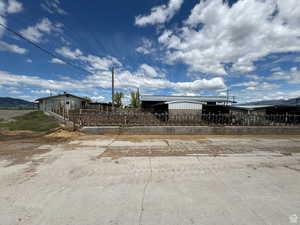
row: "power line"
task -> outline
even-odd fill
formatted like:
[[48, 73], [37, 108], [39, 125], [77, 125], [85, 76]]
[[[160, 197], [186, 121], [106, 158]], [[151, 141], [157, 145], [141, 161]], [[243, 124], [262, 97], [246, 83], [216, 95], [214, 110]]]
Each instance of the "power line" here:
[[[63, 26], [64, 32], [60, 34], [66, 41], [70, 42], [70, 41], [78, 45], [83, 44], [81, 43], [86, 42], [78, 32], [74, 32], [71, 27], [66, 24], [63, 24]], [[90, 49], [84, 49], [90, 54], [99, 57], [106, 57], [106, 54], [100, 53], [95, 51], [95, 48], [91, 48], [91, 47], [92, 46], [88, 45], [84, 47], [88, 47]], [[104, 45], [96, 38], [94, 36], [89, 30], [85, 29], [90, 35], [89, 37], [92, 37], [98, 46], [104, 50], [104, 52], [108, 52]], [[72, 64], [72, 68], [73, 66], [78, 67], [75, 69], [78, 69], [79, 66], [81, 71], [83, 70], [82, 66], [84, 66], [82, 62], [77, 63], [77, 65], [75, 64], [65, 60], [57, 55], [55, 57], [60, 59], [68, 64]], [[14, 18], [13, 22], [14, 20], [18, 24], [26, 25], [24, 23], [24, 18], [21, 20]], [[82, 21], [80, 20], [75, 20], [78, 22], [82, 25], [82, 29], [84, 27]], [[14, 34], [20, 37], [19, 35], [15, 34], [15, 32], [19, 34], [22, 35], [11, 28], [10, 29], [14, 31], [14, 32], [10, 31]], [[63, 17], [58, 14], [53, 14], [57, 17], [61, 19]], [[55, 42], [61, 44], [61, 43], [54, 39], [52, 39], [52, 42]], [[88, 72], [92, 75], [92, 72], [84, 70], [84, 72]], [[33, 20], [32, 14], [28, 16], [32, 18], [30, 19]], [[67, 34], [66, 31], [69, 31], [70, 34]], [[0, 16], [6, 16], [1, 14], [0, 14]], [[28, 19], [27, 22], [29, 21]]]
[[62, 61], [66, 64], [74, 68], [90, 74], [92, 74], [93, 73], [89, 71], [68, 61], [56, 54], [40, 46], [34, 42], [23, 36], [23, 35], [16, 31], [8, 27], [1, 23], [0, 24], [0, 25], [8, 31], [12, 33], [22, 39], [26, 41], [37, 48], [44, 52], [52, 57], [56, 58]]
[[[69, 42], [69, 41], [74, 42], [77, 44], [78, 46], [79, 44], [80, 43], [78, 42], [83, 43], [84, 42], [83, 40], [79, 40], [79, 42], [76, 37], [79, 35], [72, 32], [71, 33], [71, 35], [73, 38], [66, 34], [66, 32], [65, 32], [67, 27], [65, 23], [63, 26], [64, 30], [64, 32], [60, 34], [62, 38]], [[25, 26], [24, 19], [22, 19], [22, 21], [17, 18], [13, 18], [15, 19], [10, 21], [16, 22], [20, 25]], [[61, 45], [61, 42], [57, 41], [56, 39], [52, 39], [51, 41], [56, 43], [60, 45]], [[94, 55], [99, 56], [93, 52], [92, 54], [89, 50], [89, 53]], [[83, 66], [83, 63], [80, 62], [78, 66]], [[56, 48], [55, 44], [54, 46], [53, 44], [52, 47]], [[31, 15], [31, 17], [33, 21], [33, 17]], [[71, 31], [71, 29], [69, 27], [68, 29]], [[74, 41], [74, 37], [77, 40]], [[0, 16], [4, 16], [5, 15], [1, 15], [0, 13]], [[28, 20], [27, 21], [29, 24]], [[52, 44], [51, 42], [50, 44]], [[25, 19], [26, 21], [26, 18]]]

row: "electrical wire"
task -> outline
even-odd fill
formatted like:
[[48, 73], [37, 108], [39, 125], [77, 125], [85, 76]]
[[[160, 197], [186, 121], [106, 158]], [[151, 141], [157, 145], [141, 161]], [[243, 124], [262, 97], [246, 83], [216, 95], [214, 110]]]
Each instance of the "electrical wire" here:
[[92, 74], [93, 73], [79, 66], [68, 61], [56, 54], [47, 49], [42, 47], [36, 43], [23, 36], [22, 34], [16, 31], [1, 23], [0, 22], [0, 26], [7, 30], [8, 31], [12, 33], [18, 37], [26, 41], [30, 44], [39, 49], [45, 53], [64, 62], [66, 64], [76, 69], [86, 73]]

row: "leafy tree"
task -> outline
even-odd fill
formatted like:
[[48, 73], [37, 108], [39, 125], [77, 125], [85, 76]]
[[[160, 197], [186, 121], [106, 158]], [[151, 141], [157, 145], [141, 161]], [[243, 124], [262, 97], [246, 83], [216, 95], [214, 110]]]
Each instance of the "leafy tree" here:
[[122, 99], [124, 96], [125, 95], [121, 92], [116, 92], [114, 95], [114, 103], [116, 107], [121, 107], [122, 105]]
[[140, 103], [140, 97], [139, 90], [135, 91], [137, 92], [132, 91], [131, 94], [131, 106], [137, 108], [139, 107]]

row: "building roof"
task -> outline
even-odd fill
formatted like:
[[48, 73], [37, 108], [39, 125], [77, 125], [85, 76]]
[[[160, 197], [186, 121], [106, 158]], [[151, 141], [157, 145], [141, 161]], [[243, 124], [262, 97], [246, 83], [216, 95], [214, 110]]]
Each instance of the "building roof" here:
[[198, 104], [203, 104], [199, 101], [185, 100], [176, 100], [178, 101], [174, 101], [164, 102], [164, 104], [170, 104], [183, 103]]
[[72, 97], [80, 99], [85, 101], [89, 101], [88, 99], [74, 95], [67, 93], [63, 93], [65, 94], [60, 94], [58, 95], [45, 97], [36, 99], [35, 101], [47, 100], [48, 99], [60, 97], [64, 96], [69, 97], [71, 96]]
[[[193, 101], [193, 103], [198, 102], [227, 102], [227, 101], [227, 97], [219, 96], [170, 96], [152, 95], [141, 95], [141, 101], [149, 101], [156, 102], [154, 101], [160, 102], [164, 102], [183, 101]], [[231, 100], [228, 100], [228, 102], [233, 103], [235, 102]]]

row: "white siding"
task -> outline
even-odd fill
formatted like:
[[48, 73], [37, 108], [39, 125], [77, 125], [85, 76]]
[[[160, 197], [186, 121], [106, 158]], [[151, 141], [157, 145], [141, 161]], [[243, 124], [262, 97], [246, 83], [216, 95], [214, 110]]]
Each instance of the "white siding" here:
[[202, 104], [192, 103], [171, 103], [168, 106], [170, 110], [174, 109], [187, 110], [202, 110]]
[[40, 101], [40, 109], [43, 111], [51, 111], [60, 109], [64, 108], [64, 110], [68, 111], [71, 109], [77, 109], [81, 108], [82, 99], [76, 98], [72, 96], [67, 97], [65, 96], [57, 96], [59, 97], [48, 98], [50, 99], [45, 99]]

